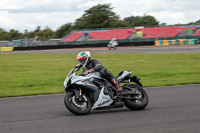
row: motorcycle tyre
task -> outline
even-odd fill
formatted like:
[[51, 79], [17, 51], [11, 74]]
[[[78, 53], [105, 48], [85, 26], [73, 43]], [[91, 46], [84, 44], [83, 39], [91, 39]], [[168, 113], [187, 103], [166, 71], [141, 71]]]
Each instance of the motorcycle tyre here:
[[70, 91], [68, 92], [67, 92], [64, 98], [64, 102], [67, 109], [72, 113], [78, 115], [84, 115], [88, 114], [91, 110], [92, 107], [91, 102], [88, 96], [86, 94], [85, 97], [87, 98], [87, 102], [88, 106], [87, 104], [87, 109], [82, 111], [74, 109], [69, 102], [69, 99], [71, 95], [74, 95], [74, 92]]
[[148, 104], [149, 100], [148, 96], [146, 92], [141, 86], [134, 84], [127, 84], [128, 87], [137, 88], [142, 94], [144, 98], [145, 96], [144, 102], [143, 102], [140, 104], [134, 103], [136, 102], [129, 100], [131, 99], [125, 99], [125, 106], [130, 109], [133, 110], [143, 110]]

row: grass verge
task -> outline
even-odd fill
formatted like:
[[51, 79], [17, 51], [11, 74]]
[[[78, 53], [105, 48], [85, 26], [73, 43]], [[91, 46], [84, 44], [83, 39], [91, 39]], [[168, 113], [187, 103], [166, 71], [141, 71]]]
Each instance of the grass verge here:
[[[76, 62], [76, 53], [71, 53], [67, 54], [61, 53], [56, 53], [50, 54], [44, 53], [32, 53], [30, 54], [0, 54], [0, 97], [20, 96], [45, 94], [60, 93], [64, 92], [63, 86], [63, 82], [68, 72], [75, 66]], [[171, 53], [137, 54], [131, 53], [97, 54], [93, 53], [92, 57], [97, 59], [116, 76], [120, 71], [125, 70], [132, 70], [133, 74], [131, 75], [136, 75], [140, 77], [142, 83], [145, 87], [160, 86], [191, 84], [200, 83], [200, 53]]]

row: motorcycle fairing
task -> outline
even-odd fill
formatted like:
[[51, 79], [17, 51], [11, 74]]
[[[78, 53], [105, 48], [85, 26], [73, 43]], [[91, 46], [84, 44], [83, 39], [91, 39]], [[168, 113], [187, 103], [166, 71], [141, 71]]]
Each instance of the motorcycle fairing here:
[[71, 80], [71, 84], [73, 84], [79, 81], [82, 81], [87, 80], [91, 78], [97, 78], [102, 79], [102, 78], [98, 72], [93, 72], [95, 73], [91, 73], [85, 76], [76, 76], [74, 75]]
[[108, 106], [113, 103], [113, 101], [110, 97], [109, 95], [105, 95], [104, 92], [104, 87], [103, 87], [100, 92], [98, 99], [93, 106], [92, 110], [93, 109], [96, 109], [101, 107], [105, 107]]
[[130, 71], [122, 71], [122, 73], [121, 71], [115, 79], [119, 82], [120, 82], [126, 77], [131, 75], [133, 73]]

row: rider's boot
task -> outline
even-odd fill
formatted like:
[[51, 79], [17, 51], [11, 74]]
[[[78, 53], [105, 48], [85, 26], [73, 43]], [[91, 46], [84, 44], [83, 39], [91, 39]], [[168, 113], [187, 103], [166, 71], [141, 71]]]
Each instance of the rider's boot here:
[[120, 93], [123, 89], [122, 88], [114, 78], [112, 81], [112, 83], [116, 89], [117, 93]]

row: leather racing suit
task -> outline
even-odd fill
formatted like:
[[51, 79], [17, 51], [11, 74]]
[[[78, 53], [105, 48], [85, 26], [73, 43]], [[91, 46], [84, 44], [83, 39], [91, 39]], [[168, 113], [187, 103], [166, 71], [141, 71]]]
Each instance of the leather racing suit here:
[[96, 59], [90, 59], [88, 63], [87, 63], [83, 69], [83, 73], [81, 74], [82, 76], [84, 72], [90, 70], [92, 70], [94, 72], [99, 72], [102, 77], [106, 79], [115, 87], [117, 92], [122, 90], [122, 88], [114, 78], [113, 74], [111, 73], [113, 72], [111, 72], [103, 66], [101, 62]]

